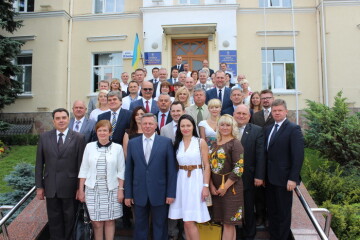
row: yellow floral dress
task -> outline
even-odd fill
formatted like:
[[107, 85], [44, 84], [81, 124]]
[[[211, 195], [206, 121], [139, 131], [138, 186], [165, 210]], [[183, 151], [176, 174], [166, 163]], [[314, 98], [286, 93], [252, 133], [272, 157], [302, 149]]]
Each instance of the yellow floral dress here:
[[241, 225], [244, 212], [243, 203], [244, 203], [242, 178], [241, 177], [244, 169], [243, 148], [239, 140], [233, 139], [222, 145], [215, 144], [209, 152], [209, 158], [211, 170], [211, 178], [213, 183], [217, 189], [223, 186], [228, 178], [229, 178], [235, 182], [227, 191], [223, 197], [217, 196], [212, 196], [213, 206], [213, 221], [219, 222], [231, 225]]

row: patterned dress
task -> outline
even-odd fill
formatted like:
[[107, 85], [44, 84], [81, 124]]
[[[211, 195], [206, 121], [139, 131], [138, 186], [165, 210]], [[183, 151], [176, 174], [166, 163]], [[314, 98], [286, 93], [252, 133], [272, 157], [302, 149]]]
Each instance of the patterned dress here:
[[243, 148], [239, 140], [233, 139], [222, 145], [217, 145], [216, 143], [210, 151], [209, 158], [211, 170], [211, 179], [217, 190], [227, 181], [228, 177], [235, 182], [227, 191], [223, 197], [212, 195], [213, 207], [213, 220], [217, 222], [222, 222], [223, 224], [234, 225], [242, 225], [244, 199], [243, 194], [243, 185], [241, 177], [244, 169]]
[[91, 221], [100, 221], [113, 220], [119, 218], [123, 215], [122, 205], [118, 202], [117, 197], [117, 188], [109, 191], [107, 185], [107, 174], [106, 155], [106, 151], [108, 151], [108, 146], [104, 146], [102, 147], [98, 147], [98, 151], [101, 153], [97, 162], [97, 179], [94, 188], [90, 188], [86, 186], [85, 191], [86, 201]]

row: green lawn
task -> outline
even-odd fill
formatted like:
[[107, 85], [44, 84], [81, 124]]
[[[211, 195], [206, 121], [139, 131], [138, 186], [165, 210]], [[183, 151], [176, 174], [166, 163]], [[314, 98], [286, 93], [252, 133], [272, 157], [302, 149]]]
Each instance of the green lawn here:
[[6, 185], [6, 182], [4, 182], [4, 177], [9, 174], [18, 163], [24, 162], [29, 163], [35, 166], [36, 150], [37, 146], [30, 145], [28, 146], [12, 146], [11, 149], [10, 153], [5, 157], [1, 159], [0, 160], [0, 193], [3, 193], [11, 191], [10, 187]]

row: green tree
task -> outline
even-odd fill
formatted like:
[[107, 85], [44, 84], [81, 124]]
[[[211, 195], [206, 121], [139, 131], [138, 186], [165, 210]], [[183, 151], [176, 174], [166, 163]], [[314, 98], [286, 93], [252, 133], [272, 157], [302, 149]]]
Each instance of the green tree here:
[[0, 26], [2, 30], [0, 33], [0, 109], [2, 109], [7, 105], [12, 104], [20, 93], [22, 93], [22, 84], [14, 79], [15, 76], [21, 73], [21, 69], [19, 66], [15, 65], [13, 61], [20, 52], [23, 43], [14, 40], [8, 37], [3, 36], [3, 32], [13, 33], [22, 26], [22, 21], [16, 20], [13, 18], [18, 14], [14, 12], [13, 5], [14, 0], [9, 0], [5, 1], [0, 1]]

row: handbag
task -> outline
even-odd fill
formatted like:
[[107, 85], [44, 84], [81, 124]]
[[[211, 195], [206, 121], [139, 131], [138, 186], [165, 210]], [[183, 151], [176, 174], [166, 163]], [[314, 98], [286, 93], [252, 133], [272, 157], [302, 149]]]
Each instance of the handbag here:
[[[208, 207], [212, 206], [212, 203], [211, 192], [208, 197], [205, 199], [206, 203], [206, 204]], [[200, 154], [200, 157], [202, 165], [202, 169], [204, 172], [204, 167], [202, 159], [201, 149], [200, 144], [200, 138], [198, 138], [198, 142]]]
[[208, 222], [204, 223], [197, 223], [197, 225], [199, 232], [200, 240], [221, 240], [222, 234], [222, 226]]
[[93, 238], [93, 231], [92, 226], [87, 207], [86, 208], [86, 203], [80, 203], [77, 211], [75, 223], [73, 231], [73, 239], [76, 240], [92, 240]]

